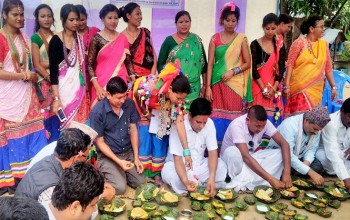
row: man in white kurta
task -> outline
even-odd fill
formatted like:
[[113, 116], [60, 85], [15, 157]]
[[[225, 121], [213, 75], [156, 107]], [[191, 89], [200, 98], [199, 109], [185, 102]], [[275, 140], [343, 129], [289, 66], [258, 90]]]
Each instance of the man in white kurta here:
[[330, 115], [331, 120], [325, 127], [322, 131], [320, 145], [320, 147], [316, 154], [316, 158], [321, 162], [325, 171], [329, 174], [336, 174], [340, 180], [344, 181], [347, 191], [350, 192], [350, 126], [350, 97], [346, 100], [345, 100], [340, 110]]
[[[320, 141], [321, 131], [330, 120], [328, 111], [325, 107], [317, 106], [315, 108], [303, 114], [292, 116], [286, 119], [276, 128], [289, 144], [291, 153], [291, 165], [294, 170], [300, 174], [310, 176], [314, 183], [321, 185], [324, 183], [324, 179], [319, 173], [323, 172], [322, 166], [319, 161], [315, 158], [316, 152], [319, 147]], [[277, 143], [273, 140], [271, 140], [267, 148], [272, 148], [279, 147]]]
[[[225, 163], [218, 157], [217, 148], [216, 130], [213, 122], [209, 117], [212, 111], [212, 109], [209, 101], [203, 98], [198, 98], [192, 102], [188, 117], [184, 120], [188, 143], [193, 163], [192, 170], [186, 170], [183, 155], [183, 149], [176, 129], [172, 129], [170, 134], [168, 155], [164, 166], [161, 173], [164, 182], [170, 185], [175, 192], [179, 194], [183, 194], [188, 192], [195, 191], [197, 184], [206, 185], [207, 190], [211, 196], [215, 196], [215, 186], [223, 185], [227, 174], [227, 169]], [[208, 150], [208, 158], [203, 157], [206, 149]]]
[[[228, 170], [228, 174], [231, 178], [231, 182], [227, 184], [227, 188], [235, 188], [236, 191], [249, 189], [253, 190], [255, 186], [262, 185], [270, 185], [277, 189], [282, 189], [291, 187], [290, 166], [290, 152], [289, 145], [267, 118], [267, 114], [264, 108], [258, 104], [248, 109], [248, 113], [237, 118], [231, 122], [224, 136], [221, 152], [221, 157], [227, 165]], [[282, 148], [278, 149], [266, 149], [262, 150], [259, 146], [261, 142], [263, 134], [270, 136]], [[282, 181], [280, 179], [282, 173]]]

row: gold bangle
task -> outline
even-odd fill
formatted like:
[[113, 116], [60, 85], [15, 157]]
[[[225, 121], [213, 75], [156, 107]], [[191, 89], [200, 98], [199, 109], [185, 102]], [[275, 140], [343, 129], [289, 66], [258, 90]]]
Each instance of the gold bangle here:
[[22, 80], [25, 81], [26, 80], [26, 76], [25, 72], [22, 72], [23, 76]]

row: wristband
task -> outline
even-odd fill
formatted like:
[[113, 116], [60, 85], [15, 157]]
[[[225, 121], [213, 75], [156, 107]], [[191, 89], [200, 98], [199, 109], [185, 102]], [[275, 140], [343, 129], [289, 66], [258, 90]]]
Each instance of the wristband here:
[[53, 101], [59, 101], [59, 97], [57, 96], [56, 95], [53, 99]]
[[91, 77], [90, 82], [92, 82], [95, 78], [97, 81], [97, 77], [95, 76], [93, 77]]
[[333, 85], [332, 90], [337, 90], [337, 88], [338, 87], [334, 86]]
[[190, 149], [184, 149], [183, 151], [183, 155], [184, 157], [189, 156], [191, 156], [191, 152]]

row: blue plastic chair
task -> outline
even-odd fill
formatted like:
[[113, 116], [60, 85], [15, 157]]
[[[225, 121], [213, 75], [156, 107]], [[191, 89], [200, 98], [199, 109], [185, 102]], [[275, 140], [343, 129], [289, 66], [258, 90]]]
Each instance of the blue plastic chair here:
[[323, 106], [327, 106], [329, 114], [339, 110], [341, 107], [343, 100], [343, 90], [346, 82], [350, 83], [350, 77], [346, 74], [338, 70], [333, 70], [334, 81], [335, 81], [338, 93], [337, 98], [336, 100], [332, 101], [332, 90], [327, 80], [326, 81], [325, 88], [323, 92], [322, 103]]

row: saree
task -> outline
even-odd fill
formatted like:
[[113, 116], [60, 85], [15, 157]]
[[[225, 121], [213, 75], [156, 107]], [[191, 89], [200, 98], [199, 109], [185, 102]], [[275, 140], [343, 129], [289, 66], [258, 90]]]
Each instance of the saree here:
[[[256, 80], [253, 80], [252, 87], [253, 97], [253, 101], [252, 105], [260, 105], [264, 107], [268, 115], [268, 119], [277, 127], [282, 121], [282, 117], [280, 117], [283, 113], [283, 103], [281, 95], [282, 87], [280, 82], [274, 94], [274, 96], [269, 99], [265, 98]], [[270, 55], [266, 63], [264, 63], [256, 69], [264, 85], [270, 90], [275, 83], [275, 76], [281, 74], [279, 70], [280, 49], [283, 47], [283, 38], [277, 38], [276, 41], [276, 49]]]
[[59, 64], [58, 89], [63, 107], [63, 112], [65, 113], [67, 120], [61, 123], [60, 129], [65, 128], [73, 120], [81, 123], [85, 123], [88, 121], [90, 105], [90, 101], [86, 90], [84, 51], [81, 39], [78, 34], [77, 39], [78, 40], [74, 40], [71, 50], [67, 56], [70, 63], [74, 65], [71, 66], [66, 63], [65, 59]]
[[241, 52], [243, 42], [247, 42], [247, 38], [244, 34], [238, 33], [229, 44], [222, 44], [219, 33], [216, 33], [214, 39], [216, 45], [212, 79], [211, 83], [213, 98], [212, 104], [213, 108], [213, 112], [211, 116], [214, 122], [217, 132], [217, 139], [220, 146], [224, 135], [229, 124], [232, 120], [244, 114], [246, 108], [246, 104], [253, 102], [252, 93], [252, 79], [251, 68], [248, 69], [241, 73], [234, 76], [226, 82], [222, 82], [221, 79], [222, 75], [235, 67], [241, 66], [243, 62], [243, 58]]
[[186, 106], [188, 110], [192, 101], [199, 97], [200, 94], [201, 84], [200, 76], [205, 65], [205, 55], [202, 49], [202, 41], [199, 36], [192, 33], [191, 32], [184, 41], [173, 48], [168, 55], [166, 63], [171, 62], [175, 62], [176, 59], [179, 59], [182, 73], [187, 77], [189, 82], [191, 86], [191, 91], [187, 96], [185, 100]]
[[[44, 128], [43, 119], [40, 110], [40, 105], [32, 82], [20, 80], [0, 80], [0, 192], [6, 192], [7, 188], [15, 185], [15, 179], [23, 178], [31, 159], [47, 144]], [[28, 65], [22, 67], [24, 71], [30, 69], [31, 61], [28, 56], [30, 56], [30, 50], [26, 51], [23, 45], [30, 45], [29, 39], [21, 34], [12, 41], [1, 31], [0, 34], [0, 65], [3, 70], [10, 72], [14, 74], [18, 74], [15, 66], [12, 60], [12, 56], [11, 47], [15, 47], [22, 62], [24, 62], [24, 53], [27, 53]]]
[[[106, 90], [106, 86], [108, 82], [112, 77], [119, 76], [127, 83], [127, 71], [126, 67], [124, 63], [126, 56], [126, 54], [130, 54], [128, 40], [124, 34], [120, 33], [118, 37], [113, 41], [106, 44], [98, 53], [96, 61], [95, 73], [98, 81], [99, 85]], [[93, 107], [98, 101], [96, 97], [96, 90], [93, 86], [91, 89], [91, 101]], [[113, 54], [113, 56], [110, 55]]]
[[285, 115], [289, 116], [309, 111], [322, 102], [322, 94], [324, 86], [325, 76], [325, 71], [329, 71], [331, 67], [327, 67], [329, 52], [327, 49], [327, 42], [324, 40], [319, 40], [311, 45], [313, 51], [318, 55], [316, 59], [307, 47], [308, 43], [305, 38], [300, 38], [292, 44], [299, 45], [299, 48], [291, 46], [290, 53], [294, 53], [299, 54], [294, 63], [290, 60], [290, 55], [287, 65], [292, 66], [294, 65], [290, 80], [290, 96], [285, 107]]
[[136, 39], [133, 44], [130, 45], [130, 52], [133, 63], [133, 65], [134, 71], [137, 76], [146, 76], [150, 74], [154, 63], [154, 49], [152, 45], [151, 40], [150, 32], [148, 29], [144, 28], [140, 28], [140, 33]]
[[[44, 117], [44, 122], [45, 128], [47, 132], [48, 144], [58, 139], [60, 133], [59, 129], [60, 125], [60, 122], [58, 118], [50, 109], [51, 105], [53, 101], [53, 94], [50, 82], [46, 81], [40, 74], [37, 74], [39, 79], [38, 82], [39, 87], [44, 99], [44, 100], [40, 102], [40, 107]], [[45, 62], [49, 63], [48, 50], [48, 45], [43, 41], [42, 37], [39, 33], [35, 33], [31, 38], [32, 43], [36, 44], [39, 48], [39, 54], [40, 62]], [[47, 41], [47, 44], [51, 40], [51, 36]], [[45, 70], [50, 73], [49, 67]]]

